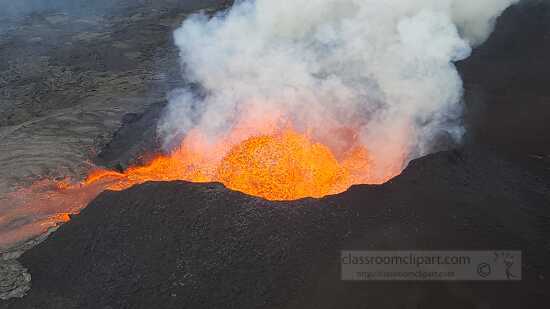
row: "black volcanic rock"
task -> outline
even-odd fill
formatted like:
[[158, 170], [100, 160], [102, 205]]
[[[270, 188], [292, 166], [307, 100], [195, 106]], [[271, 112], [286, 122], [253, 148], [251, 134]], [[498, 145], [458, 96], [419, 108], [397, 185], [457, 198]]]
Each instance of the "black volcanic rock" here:
[[[550, 119], [550, 90], [548, 86], [550, 67], [550, 3], [545, 0], [522, 0], [519, 4], [511, 7], [498, 19], [495, 30], [488, 41], [474, 50], [472, 56], [457, 65], [464, 82], [465, 89], [466, 117], [465, 121], [471, 143], [497, 146], [502, 151], [521, 157], [533, 155], [550, 154], [550, 130], [548, 130], [548, 119]], [[550, 163], [550, 156], [546, 159]]]
[[126, 170], [128, 166], [142, 164], [149, 161], [155, 154], [159, 153], [161, 148], [157, 134], [156, 125], [167, 102], [163, 101], [151, 105], [144, 113], [138, 114], [134, 113], [126, 114], [123, 118], [123, 122], [120, 128], [114, 134], [110, 142], [105, 145], [95, 159], [96, 164], [120, 171]]
[[[321, 199], [307, 199], [291, 202], [270, 202], [228, 190], [219, 184], [167, 183], [147, 183], [122, 192], [104, 192], [78, 216], [63, 226], [46, 241], [24, 254], [20, 260], [31, 272], [33, 287], [27, 297], [5, 303], [4, 308], [323, 308], [355, 308], [368, 306], [375, 308], [533, 308], [550, 306], [549, 284], [550, 270], [547, 262], [550, 258], [550, 187], [540, 178], [529, 174], [488, 151], [463, 150], [440, 153], [412, 162], [401, 176], [382, 186], [354, 186], [346, 193]], [[502, 249], [523, 251], [523, 278], [522, 282], [478, 283], [348, 283], [340, 281], [339, 256], [341, 249], [375, 250], [396, 249], [450, 249], [483, 250]]]

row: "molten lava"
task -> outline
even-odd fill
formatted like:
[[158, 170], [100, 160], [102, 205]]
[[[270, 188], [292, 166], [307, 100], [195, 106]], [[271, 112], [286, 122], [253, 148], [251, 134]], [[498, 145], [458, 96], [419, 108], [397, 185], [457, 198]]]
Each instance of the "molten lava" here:
[[144, 166], [131, 167], [123, 173], [106, 170], [97, 170], [91, 173], [85, 182], [85, 186], [100, 182], [104, 182], [109, 190], [122, 190], [134, 185], [150, 181], [162, 181], [185, 180], [195, 182], [220, 182], [232, 189], [271, 200], [291, 200], [306, 197], [320, 197], [345, 191], [351, 184], [368, 182], [369, 162], [367, 150], [359, 146], [345, 154], [342, 160], [338, 160], [328, 147], [289, 128], [271, 135], [253, 136], [235, 145], [227, 145], [226, 141], [216, 144], [213, 148], [223, 152], [227, 148], [226, 154], [217, 160], [211, 154], [196, 152], [196, 144], [200, 139], [199, 135], [193, 134], [186, 138], [180, 147], [168, 155], [160, 155]]
[[253, 137], [234, 147], [222, 161], [217, 171], [217, 180], [223, 183], [228, 187], [239, 191], [273, 200], [288, 200], [311, 196], [312, 197], [319, 197], [345, 189], [349, 181], [348, 172], [340, 165], [326, 146], [313, 142], [304, 136], [291, 131], [285, 131], [284, 133], [273, 136], [263, 136]]

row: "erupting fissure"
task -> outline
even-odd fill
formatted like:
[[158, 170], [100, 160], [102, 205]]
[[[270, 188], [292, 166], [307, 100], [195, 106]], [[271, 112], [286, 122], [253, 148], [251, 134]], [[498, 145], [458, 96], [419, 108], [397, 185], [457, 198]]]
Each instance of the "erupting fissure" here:
[[[307, 197], [319, 197], [342, 192], [354, 184], [365, 183], [382, 183], [393, 175], [389, 173], [378, 179], [373, 178], [369, 172], [370, 163], [367, 150], [362, 146], [352, 147], [344, 153], [338, 159], [328, 146], [316, 141], [306, 134], [299, 133], [289, 127], [273, 134], [252, 136], [234, 145], [225, 140], [206, 146], [204, 139], [198, 132], [191, 132], [181, 145], [169, 154], [159, 155], [145, 165], [131, 167], [122, 173], [110, 170], [101, 169], [93, 171], [84, 182], [85, 186], [103, 182], [108, 190], [122, 190], [134, 185], [150, 181], [164, 181], [183, 180], [195, 182], [220, 182], [232, 189], [271, 200], [292, 200]], [[206, 153], [207, 149], [215, 153]]]

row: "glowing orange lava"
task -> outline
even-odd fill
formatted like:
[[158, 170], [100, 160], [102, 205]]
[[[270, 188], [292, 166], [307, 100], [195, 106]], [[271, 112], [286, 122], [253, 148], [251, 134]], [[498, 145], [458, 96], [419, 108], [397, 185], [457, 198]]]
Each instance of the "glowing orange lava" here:
[[322, 144], [314, 143], [303, 135], [290, 131], [286, 131], [274, 136], [260, 136], [251, 138], [234, 147], [222, 161], [217, 171], [217, 180], [224, 183], [227, 187], [253, 195], [273, 200], [288, 200], [306, 197], [321, 197], [328, 194], [343, 190], [349, 185], [349, 172], [339, 164], [329, 149]]
[[222, 143], [213, 146], [219, 151], [227, 150], [225, 156], [218, 160], [207, 154], [194, 151], [193, 145], [200, 139], [198, 135], [192, 135], [182, 143], [181, 147], [168, 155], [160, 155], [144, 166], [131, 167], [123, 173], [106, 170], [97, 170], [91, 173], [85, 181], [85, 185], [101, 182], [106, 182], [106, 188], [112, 190], [122, 190], [134, 185], [150, 181], [162, 181], [185, 180], [195, 182], [220, 182], [232, 189], [271, 200], [291, 200], [306, 197], [320, 197], [345, 191], [351, 184], [368, 182], [369, 168], [368, 152], [362, 147], [357, 147], [345, 154], [342, 160], [338, 160], [327, 146], [314, 141], [309, 137], [290, 129], [286, 129], [271, 135], [253, 136], [233, 146]]

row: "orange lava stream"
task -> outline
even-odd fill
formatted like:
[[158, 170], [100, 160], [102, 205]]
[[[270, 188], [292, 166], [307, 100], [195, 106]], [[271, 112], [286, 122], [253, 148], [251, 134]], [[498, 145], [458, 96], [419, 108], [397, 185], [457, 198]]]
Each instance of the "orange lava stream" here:
[[107, 183], [106, 190], [123, 190], [134, 185], [150, 181], [164, 181], [183, 180], [195, 182], [220, 182], [232, 189], [271, 200], [293, 200], [306, 197], [319, 197], [344, 191], [353, 184], [368, 182], [370, 165], [367, 150], [362, 147], [355, 147], [345, 155], [343, 160], [338, 161], [328, 147], [290, 129], [286, 129], [281, 132], [270, 135], [253, 136], [232, 147], [224, 144], [216, 145], [218, 149], [230, 149], [221, 160], [210, 158], [205, 154], [194, 151], [186, 139], [178, 149], [168, 155], [159, 155], [146, 165], [131, 167], [123, 173], [103, 169], [92, 172], [83, 184], [90, 185], [101, 181]]
[[150, 181], [169, 181], [182, 180], [194, 182], [220, 182], [231, 189], [270, 200], [293, 200], [308, 197], [321, 197], [346, 191], [352, 184], [374, 184], [383, 183], [399, 173], [400, 169], [388, 168], [384, 175], [373, 174], [373, 165], [368, 150], [357, 141], [355, 130], [345, 129], [333, 136], [321, 139], [330, 142], [338, 142], [330, 147], [307, 134], [300, 133], [291, 128], [278, 129], [274, 122], [263, 120], [260, 124], [257, 120], [243, 121], [224, 137], [211, 141], [197, 130], [191, 130], [178, 148], [167, 154], [158, 155], [147, 164], [129, 167], [124, 173], [102, 168], [92, 171], [82, 183], [44, 179], [10, 194], [5, 202], [9, 207], [0, 208], [0, 226], [12, 226], [9, 230], [0, 231], [0, 248], [43, 234], [46, 230], [70, 219], [69, 214], [76, 214], [104, 190], [120, 191], [135, 185]]

